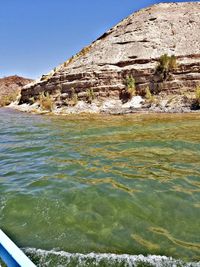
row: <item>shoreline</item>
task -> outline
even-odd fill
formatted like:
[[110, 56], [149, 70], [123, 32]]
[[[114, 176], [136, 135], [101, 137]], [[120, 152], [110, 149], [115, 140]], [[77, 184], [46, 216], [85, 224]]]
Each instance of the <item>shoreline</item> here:
[[170, 104], [169, 99], [165, 98], [160, 99], [157, 103], [150, 103], [146, 101], [140, 96], [134, 96], [131, 100], [125, 103], [118, 99], [108, 99], [102, 102], [96, 101], [92, 103], [88, 103], [83, 101], [78, 101], [76, 105], [72, 106], [62, 106], [58, 107], [53, 104], [53, 109], [49, 110], [42, 109], [38, 101], [33, 104], [23, 104], [19, 105], [17, 101], [12, 103], [6, 107], [23, 112], [27, 113], [45, 115], [50, 115], [50, 114], [59, 116], [88, 114], [115, 115], [141, 114], [173, 114], [194, 113], [192, 114], [200, 113], [200, 109], [195, 110], [191, 109], [191, 102], [187, 101], [183, 102], [183, 97], [179, 96], [174, 96], [175, 102], [171, 103]]

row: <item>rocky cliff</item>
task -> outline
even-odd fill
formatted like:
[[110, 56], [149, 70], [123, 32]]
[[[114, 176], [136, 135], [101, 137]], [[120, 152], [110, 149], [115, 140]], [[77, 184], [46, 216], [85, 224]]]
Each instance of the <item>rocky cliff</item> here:
[[3, 78], [0, 79], [0, 106], [4, 106], [9, 104], [13, 101], [15, 101], [18, 95], [19, 95], [22, 88], [24, 86], [28, 84], [33, 81], [33, 80], [17, 76], [16, 74], [15, 76], [11, 76]]
[[[139, 11], [131, 15], [104, 34], [97, 40], [50, 73], [42, 76], [40, 80], [28, 85], [23, 88], [20, 103], [30, 103], [33, 96], [36, 100], [42, 92], [47, 92], [55, 97], [54, 98], [60, 106], [66, 105], [75, 94], [78, 100], [86, 100], [91, 92], [94, 98], [101, 100], [109, 98], [118, 99], [126, 86], [125, 81], [127, 75], [135, 78], [137, 94], [142, 94], [145, 88], [149, 87], [152, 94], [162, 93], [171, 94], [182, 95], [186, 92], [193, 92], [198, 84], [200, 84], [200, 2], [187, 2], [183, 3], [161, 3]], [[170, 75], [165, 80], [156, 70], [160, 57], [165, 54], [175, 56], [177, 61], [177, 67], [170, 71]]]

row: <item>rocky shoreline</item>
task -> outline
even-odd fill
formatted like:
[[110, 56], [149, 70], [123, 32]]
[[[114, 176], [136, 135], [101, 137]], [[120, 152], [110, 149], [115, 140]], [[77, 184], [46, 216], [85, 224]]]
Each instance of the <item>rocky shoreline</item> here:
[[195, 113], [200, 112], [200, 109], [193, 109], [192, 106], [193, 98], [189, 98], [185, 96], [173, 96], [161, 96], [152, 102], [152, 103], [148, 101], [140, 96], [135, 96], [128, 102], [124, 103], [119, 99], [108, 99], [104, 101], [100, 101], [96, 100], [91, 103], [88, 103], [84, 101], [78, 101], [76, 105], [70, 106], [60, 106], [60, 107], [53, 105], [52, 110], [46, 110], [42, 109], [39, 102], [36, 102], [32, 104], [22, 104], [20, 105], [16, 102], [11, 103], [8, 107], [19, 111], [37, 114], [52, 114], [59, 115], [82, 114], [101, 114], [120, 115], [132, 113]]

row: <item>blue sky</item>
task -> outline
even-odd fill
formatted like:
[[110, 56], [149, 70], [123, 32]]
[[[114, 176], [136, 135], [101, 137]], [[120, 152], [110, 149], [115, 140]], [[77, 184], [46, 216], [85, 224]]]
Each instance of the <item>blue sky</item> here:
[[0, 77], [2, 77], [15, 74], [33, 78], [36, 78], [47, 72], [77, 52], [86, 45], [90, 43], [110, 28], [129, 15], [140, 8], [161, 2], [171, 2], [169, 1], [143, 0], [0, 0]]

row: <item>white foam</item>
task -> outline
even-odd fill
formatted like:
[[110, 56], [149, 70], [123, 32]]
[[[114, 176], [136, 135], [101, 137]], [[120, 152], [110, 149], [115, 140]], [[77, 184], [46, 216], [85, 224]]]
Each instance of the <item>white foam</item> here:
[[[43, 260], [42, 261], [44, 264], [45, 258], [49, 261], [51, 256], [53, 257], [57, 257], [58, 259], [62, 258], [62, 263], [64, 259], [64, 266], [67, 266], [72, 260], [76, 260], [78, 262], [78, 266], [84, 266], [84, 264], [87, 264], [88, 260], [92, 261], [93, 265], [98, 266], [102, 261], [106, 261], [111, 266], [116, 266], [113, 264], [125, 264], [122, 266], [130, 267], [137, 266], [137, 262], [143, 262], [151, 264], [156, 267], [164, 267], [162, 266], [169, 267], [181, 266], [190, 267], [200, 267], [200, 262], [186, 263], [181, 262], [183, 261], [173, 259], [171, 257], [151, 255], [146, 256], [142, 255], [133, 255], [123, 254], [121, 255], [109, 253], [94, 253], [92, 252], [88, 254], [74, 253], [70, 253], [63, 251], [50, 250], [50, 251], [39, 249], [31, 248], [27, 248], [23, 250], [28, 254], [35, 255]], [[49, 266], [46, 263], [45, 266]]]

